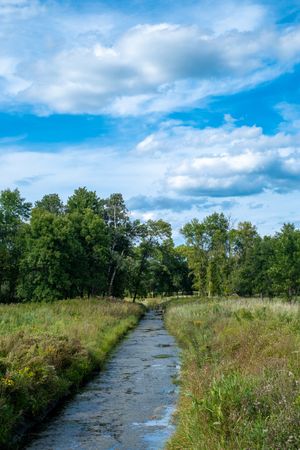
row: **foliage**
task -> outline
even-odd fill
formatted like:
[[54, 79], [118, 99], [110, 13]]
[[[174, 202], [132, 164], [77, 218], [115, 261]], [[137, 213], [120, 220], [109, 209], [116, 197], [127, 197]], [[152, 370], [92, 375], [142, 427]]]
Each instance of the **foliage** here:
[[285, 224], [280, 232], [276, 233], [273, 237], [268, 236], [260, 237], [255, 227], [249, 222], [240, 222], [236, 228], [231, 228], [229, 222], [223, 214], [214, 213], [200, 222], [196, 218], [182, 228], [182, 233], [187, 243], [181, 247], [186, 256], [193, 279], [194, 288], [201, 295], [214, 296], [236, 294], [243, 296], [260, 295], [261, 297], [284, 296], [290, 298], [299, 294], [300, 284], [300, 232], [291, 224]]
[[273, 236], [259, 236], [255, 226], [249, 222], [241, 222], [235, 228], [223, 213], [213, 213], [202, 220], [194, 219], [184, 225], [181, 231], [185, 240], [184, 244], [176, 247], [173, 242], [171, 225], [163, 220], [149, 220], [143, 223], [132, 219], [121, 194], [116, 192], [105, 199], [97, 197], [97, 193], [80, 186], [68, 199], [65, 205], [57, 194], [48, 194], [35, 203], [34, 208], [22, 198], [19, 191], [4, 190], [0, 195], [0, 302], [37, 301], [100, 295], [120, 298], [131, 296], [134, 300], [150, 296], [169, 296], [175, 293], [191, 293], [196, 290], [199, 295], [211, 297], [223, 295], [258, 296], [265, 297], [284, 296], [290, 299], [300, 294], [300, 232], [291, 224], [285, 224], [280, 231]]
[[17, 281], [19, 276], [20, 268], [19, 264], [22, 253], [22, 249], [24, 238], [25, 223], [29, 216], [30, 212], [31, 204], [26, 202], [21, 196], [18, 190], [11, 191], [10, 189], [0, 192], [0, 302], [10, 302], [16, 300]]

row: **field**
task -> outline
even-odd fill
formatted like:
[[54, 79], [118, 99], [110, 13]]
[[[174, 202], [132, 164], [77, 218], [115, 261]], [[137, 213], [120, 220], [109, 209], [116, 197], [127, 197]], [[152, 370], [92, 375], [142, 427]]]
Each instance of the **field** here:
[[123, 334], [136, 325], [142, 313], [141, 307], [133, 304], [100, 300], [67, 300], [44, 304], [32, 304], [0, 305], [0, 448], [16, 448], [16, 436], [37, 418], [42, 416], [56, 404], [63, 397], [80, 385], [84, 378], [88, 377], [94, 369], [100, 368], [109, 352]]
[[299, 306], [280, 302], [259, 301], [255, 299], [247, 300], [205, 300], [172, 302], [167, 309], [166, 324], [169, 331], [175, 335], [183, 350], [183, 365], [181, 373], [181, 392], [176, 419], [178, 423], [177, 431], [167, 446], [168, 450], [247, 449], [283, 450], [300, 448], [300, 319]]

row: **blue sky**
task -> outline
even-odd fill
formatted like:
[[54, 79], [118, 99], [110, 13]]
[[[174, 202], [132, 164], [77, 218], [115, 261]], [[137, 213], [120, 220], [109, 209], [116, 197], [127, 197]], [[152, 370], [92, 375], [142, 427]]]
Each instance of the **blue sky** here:
[[193, 217], [201, 218], [214, 211], [223, 211], [234, 220], [252, 220], [262, 233], [272, 233], [287, 221], [299, 223], [300, 155], [300, 8], [297, 1], [174, 0], [84, 1], [0, 0], [0, 160], [1, 168], [0, 189], [18, 187], [27, 199], [34, 201], [46, 193], [58, 192], [65, 201], [76, 187], [85, 185], [104, 197], [113, 192], [122, 192], [134, 217], [145, 219], [163, 217], [174, 225], [176, 240], [181, 226]]

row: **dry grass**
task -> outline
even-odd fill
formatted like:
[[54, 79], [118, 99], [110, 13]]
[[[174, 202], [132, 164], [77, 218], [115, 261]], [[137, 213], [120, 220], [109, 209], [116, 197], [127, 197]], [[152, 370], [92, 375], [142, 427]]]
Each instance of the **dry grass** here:
[[169, 329], [178, 339], [182, 346], [184, 359], [181, 381], [182, 385], [178, 413], [178, 429], [168, 447], [170, 449], [209, 449], [213, 450], [222, 449], [300, 449], [300, 320], [299, 307], [277, 301], [276, 303], [249, 299], [211, 302], [199, 301], [187, 304], [171, 306], [167, 311], [166, 322]]
[[126, 331], [135, 326], [142, 311], [141, 306], [118, 302], [94, 300], [69, 300], [45, 304], [34, 304], [0, 305], [0, 448], [17, 448], [17, 443], [12, 439], [16, 429], [41, 415], [53, 404], [81, 383], [95, 368], [99, 368], [112, 348]]

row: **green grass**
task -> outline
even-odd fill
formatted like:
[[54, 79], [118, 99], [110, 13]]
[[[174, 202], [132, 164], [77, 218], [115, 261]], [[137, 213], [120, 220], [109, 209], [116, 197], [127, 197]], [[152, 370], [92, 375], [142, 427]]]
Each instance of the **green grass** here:
[[13, 438], [20, 429], [44, 414], [54, 404], [73, 390], [96, 368], [100, 368], [109, 352], [124, 333], [136, 325], [143, 309], [138, 305], [101, 300], [68, 300], [45, 304], [34, 304], [0, 305], [0, 448], [18, 448]]
[[177, 414], [178, 429], [166, 447], [170, 450], [187, 450], [263, 449], [267, 450], [300, 449], [300, 319], [299, 306], [280, 302], [250, 300], [202, 301], [175, 302], [167, 307], [166, 320], [167, 329], [175, 335], [183, 349], [183, 364], [181, 374], [181, 392]]

